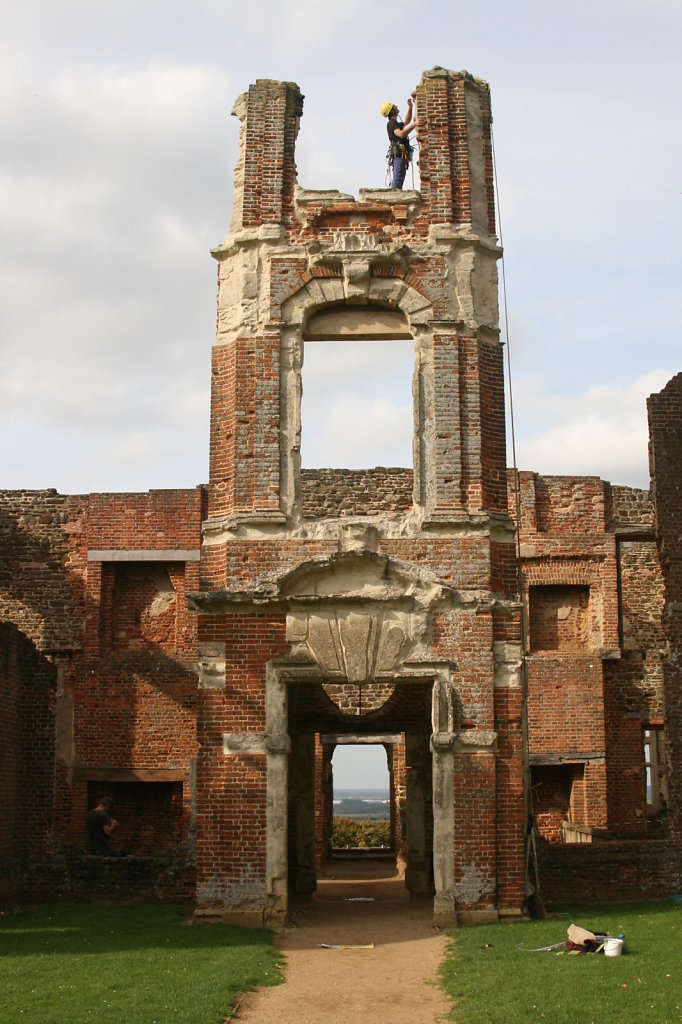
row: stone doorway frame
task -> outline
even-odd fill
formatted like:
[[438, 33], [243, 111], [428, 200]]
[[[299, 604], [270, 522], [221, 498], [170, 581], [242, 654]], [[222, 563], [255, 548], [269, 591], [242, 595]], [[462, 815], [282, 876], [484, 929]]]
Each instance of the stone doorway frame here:
[[[282, 924], [286, 919], [288, 907], [288, 794], [291, 741], [288, 730], [288, 683], [324, 683], [326, 679], [318, 666], [290, 655], [267, 662], [265, 679], [266, 736], [265, 740], [267, 789], [266, 804], [266, 896], [264, 924]], [[432, 759], [433, 841], [434, 898], [433, 921], [437, 927], [455, 927], [457, 923], [454, 878], [454, 770], [453, 753], [455, 744], [452, 675], [453, 666], [449, 661], [405, 661], [395, 679], [396, 683], [430, 683], [432, 687], [432, 713], [430, 744]]]

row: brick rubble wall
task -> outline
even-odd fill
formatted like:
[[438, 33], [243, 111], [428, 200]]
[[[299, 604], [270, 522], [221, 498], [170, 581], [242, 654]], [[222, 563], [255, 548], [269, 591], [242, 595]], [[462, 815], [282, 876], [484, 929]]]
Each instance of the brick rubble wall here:
[[413, 473], [411, 469], [404, 469], [378, 467], [374, 469], [362, 470], [338, 469], [305, 469], [301, 471], [302, 511], [304, 517], [376, 515], [385, 512], [405, 513], [412, 507]]
[[659, 899], [679, 892], [682, 873], [682, 849], [675, 843], [668, 841], [639, 841], [633, 840], [554, 845], [541, 843], [538, 847], [541, 893], [546, 902], [568, 902], [577, 900], [596, 903]]
[[84, 598], [79, 578], [77, 548], [87, 499], [65, 497], [52, 490], [39, 491], [0, 491], [0, 620], [11, 621], [42, 650], [64, 650], [82, 647]]

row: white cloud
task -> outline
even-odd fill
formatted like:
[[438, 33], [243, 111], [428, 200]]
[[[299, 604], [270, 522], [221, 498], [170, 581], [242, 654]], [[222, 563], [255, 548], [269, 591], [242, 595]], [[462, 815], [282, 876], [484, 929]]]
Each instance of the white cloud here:
[[581, 394], [549, 394], [523, 387], [515, 397], [518, 468], [554, 475], [596, 475], [616, 483], [648, 488], [648, 434], [646, 399], [652, 393], [661, 390], [672, 375], [669, 370], [654, 370], [624, 387], [593, 387]]
[[[178, 485], [180, 460], [173, 457], [186, 430], [202, 468], [207, 444], [210, 349], [215, 319], [215, 269], [207, 250], [228, 227], [228, 202], [217, 217], [215, 196], [229, 175], [227, 139], [215, 127], [227, 119], [226, 97], [231, 89], [224, 73], [212, 67], [153, 65], [132, 72], [79, 65], [60, 70], [44, 87], [46, 99], [19, 91], [10, 110], [5, 91], [2, 112], [11, 125], [14, 143], [0, 177], [0, 299], [4, 313], [0, 389], [5, 427], [30, 409], [32, 431], [19, 433], [26, 448], [24, 486], [74, 485], [74, 466], [81, 465], [94, 479], [75, 480], [78, 490], [128, 488], [145, 460], [149, 486]], [[31, 434], [50, 436], [61, 429], [67, 434], [37, 479], [38, 443], [31, 448]], [[83, 458], [94, 435], [104, 447], [109, 433], [120, 438], [120, 453], [114, 444], [106, 459]], [[3, 482], [19, 485], [10, 466], [5, 467]], [[163, 439], [168, 433], [175, 439], [169, 447]], [[68, 436], [80, 426], [83, 436]]]

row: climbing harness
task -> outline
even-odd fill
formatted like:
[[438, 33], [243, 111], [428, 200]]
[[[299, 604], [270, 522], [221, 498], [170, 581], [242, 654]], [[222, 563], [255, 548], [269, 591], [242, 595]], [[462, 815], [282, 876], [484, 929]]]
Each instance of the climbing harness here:
[[412, 173], [412, 187], [414, 190], [414, 152], [419, 147], [415, 140], [414, 145], [402, 141], [390, 144], [386, 154], [386, 159], [387, 163], [386, 170], [386, 187], [391, 187], [393, 164], [393, 158], [400, 157], [407, 161], [411, 167]]

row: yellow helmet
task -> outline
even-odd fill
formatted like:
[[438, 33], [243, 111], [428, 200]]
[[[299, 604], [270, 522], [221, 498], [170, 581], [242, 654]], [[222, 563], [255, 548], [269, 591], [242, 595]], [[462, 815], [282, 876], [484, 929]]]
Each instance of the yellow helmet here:
[[384, 117], [388, 117], [393, 109], [394, 105], [391, 101], [387, 101], [380, 106], [380, 112]]

